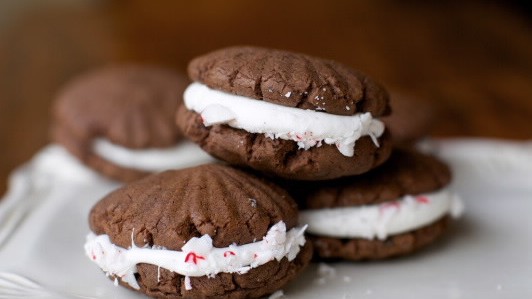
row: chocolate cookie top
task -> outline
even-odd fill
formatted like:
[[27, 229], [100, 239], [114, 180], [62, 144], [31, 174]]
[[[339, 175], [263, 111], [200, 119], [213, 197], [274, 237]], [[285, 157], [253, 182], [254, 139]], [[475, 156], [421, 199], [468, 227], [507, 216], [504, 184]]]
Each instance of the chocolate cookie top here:
[[183, 76], [170, 70], [154, 67], [132, 66], [116, 66], [99, 69], [77, 77], [63, 88], [59, 93], [52, 109], [54, 120], [54, 126], [60, 127], [60, 131], [68, 131], [69, 135], [81, 139], [76, 142], [89, 142], [96, 137], [103, 137], [116, 144], [131, 148], [164, 147], [175, 144], [180, 137], [178, 130], [175, 125], [174, 118], [176, 107], [182, 100], [182, 93], [188, 81]]
[[150, 176], [125, 186], [111, 193], [94, 206], [89, 217], [91, 229], [97, 234], [107, 234], [116, 245], [126, 248], [131, 245], [133, 231], [135, 244], [145, 244], [163, 246], [171, 250], [180, 250], [185, 243], [193, 237], [200, 237], [205, 234], [212, 236], [214, 247], [225, 247], [234, 243], [240, 245], [260, 240], [264, 237], [271, 226], [283, 220], [288, 230], [297, 224], [297, 208], [295, 203], [284, 190], [270, 183], [242, 171], [226, 166], [211, 164], [182, 170], [168, 171]]
[[360, 72], [334, 61], [317, 58], [292, 52], [254, 47], [232, 47], [215, 51], [192, 60], [188, 67], [188, 72], [191, 79], [203, 83], [211, 88], [235, 94], [286, 106], [323, 111], [328, 113], [342, 115], [351, 115], [361, 112], [369, 112], [376, 116], [387, 114], [389, 109], [388, 104], [388, 95], [385, 89], [368, 77]]
[[438, 190], [449, 184], [451, 177], [450, 169], [436, 158], [410, 149], [397, 148], [392, 153], [391, 157], [382, 165], [366, 174], [354, 177], [348, 177], [312, 185], [308, 184], [295, 186], [293, 194], [298, 199], [302, 199], [306, 208], [316, 209], [376, 204], [397, 199], [405, 195], [414, 195]]

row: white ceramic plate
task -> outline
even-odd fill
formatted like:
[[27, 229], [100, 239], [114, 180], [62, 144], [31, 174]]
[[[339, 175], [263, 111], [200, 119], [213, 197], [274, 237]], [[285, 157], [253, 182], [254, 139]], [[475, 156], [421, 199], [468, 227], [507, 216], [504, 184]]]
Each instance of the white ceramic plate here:
[[[298, 279], [283, 290], [286, 298], [532, 298], [532, 143], [515, 143], [487, 140], [428, 141], [423, 146], [449, 162], [455, 173], [453, 189], [461, 195], [467, 205], [464, 217], [456, 222], [444, 239], [416, 255], [382, 262], [348, 263], [313, 265]], [[10, 226], [9, 233], [0, 249], [0, 298], [144, 298], [142, 296], [113, 284], [84, 254], [83, 246], [88, 227], [86, 218], [90, 207], [102, 196], [119, 185], [97, 176], [73, 161], [64, 169], [42, 157], [43, 153], [17, 172], [24, 183], [8, 194], [0, 207], [0, 237], [4, 228]], [[84, 180], [72, 179], [81, 173], [86, 176]], [[9, 215], [23, 215], [17, 218], [6, 221]], [[47, 177], [46, 182], [36, 182], [38, 177]], [[43, 152], [58, 151], [62, 150], [46, 148]], [[2, 214], [8, 207], [12, 211], [6, 214]]]

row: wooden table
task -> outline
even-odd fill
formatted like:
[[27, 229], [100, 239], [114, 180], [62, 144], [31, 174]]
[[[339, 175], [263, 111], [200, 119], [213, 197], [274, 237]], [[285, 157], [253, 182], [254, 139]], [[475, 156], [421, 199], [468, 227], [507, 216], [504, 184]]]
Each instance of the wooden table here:
[[292, 1], [187, 1], [152, 1], [148, 7], [145, 0], [116, 1], [81, 1], [77, 4], [39, 6], [37, 10], [28, 7], [5, 21], [0, 29], [0, 182], [0, 193], [4, 192], [7, 175], [13, 168], [27, 160], [48, 142], [49, 107], [59, 87], [74, 75], [92, 67], [117, 62], [157, 63], [183, 71], [191, 57], [223, 46], [245, 44], [282, 48], [335, 59], [360, 69], [382, 82], [394, 94], [408, 94], [432, 103], [440, 110], [440, 117], [431, 133], [436, 136], [477, 136], [518, 139], [532, 139], [532, 35], [526, 15], [515, 9], [495, 4], [453, 2], [449, 4], [421, 1], [334, 1], [312, 0], [296, 3]]

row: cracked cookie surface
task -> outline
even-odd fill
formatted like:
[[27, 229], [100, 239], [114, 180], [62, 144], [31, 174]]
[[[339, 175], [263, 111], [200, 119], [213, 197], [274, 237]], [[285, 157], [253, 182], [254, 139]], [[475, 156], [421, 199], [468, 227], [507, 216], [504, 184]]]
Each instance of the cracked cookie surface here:
[[369, 112], [376, 117], [388, 113], [388, 95], [385, 89], [372, 79], [358, 71], [334, 61], [286, 51], [246, 46], [221, 49], [196, 58], [189, 63], [188, 70], [189, 77], [193, 80], [200, 82], [212, 88], [234, 94], [285, 106], [324, 111], [328, 113], [342, 115], [351, 115], [361, 112]]

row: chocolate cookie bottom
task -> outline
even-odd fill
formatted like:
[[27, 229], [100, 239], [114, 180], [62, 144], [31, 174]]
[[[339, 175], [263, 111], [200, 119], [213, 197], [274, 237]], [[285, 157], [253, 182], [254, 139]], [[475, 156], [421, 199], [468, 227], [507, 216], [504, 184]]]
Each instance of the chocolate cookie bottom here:
[[307, 237], [313, 242], [316, 255], [320, 258], [328, 260], [333, 259], [345, 259], [354, 261], [383, 259], [406, 255], [416, 251], [430, 244], [442, 236], [447, 229], [450, 217], [446, 216], [433, 223], [413, 231], [391, 236], [384, 240], [380, 240], [376, 239], [372, 240], [358, 238], [354, 239], [342, 239], [311, 235]]
[[353, 158], [342, 155], [334, 145], [323, 144], [319, 147], [312, 147], [307, 150], [299, 149], [297, 143], [290, 140], [272, 139], [262, 134], [255, 134], [223, 125], [204, 126], [200, 115], [181, 106], [178, 112], [177, 122], [186, 137], [199, 144], [205, 151], [218, 158], [234, 165], [245, 166], [284, 178], [296, 180], [325, 180], [364, 173], [380, 165], [391, 155], [391, 144], [389, 135], [386, 131], [378, 140], [380, 147], [376, 147], [369, 136], [362, 137], [356, 143]]
[[[299, 275], [306, 267], [309, 263], [312, 256], [313, 251], [311, 242], [307, 242], [301, 249], [297, 256], [294, 260], [290, 261], [284, 258], [280, 261], [275, 260], [253, 269], [244, 274], [230, 273], [221, 273], [211, 278], [206, 276], [198, 277], [190, 277], [190, 282], [192, 286], [191, 290], [185, 290], [185, 277], [176, 273], [151, 265], [141, 264], [137, 266], [138, 272], [136, 276], [140, 289], [134, 291], [139, 291], [151, 297], [163, 299], [198, 298], [259, 298], [270, 294], [280, 289], [287, 283]], [[119, 283], [123, 286], [133, 290], [130, 285], [119, 280]]]

